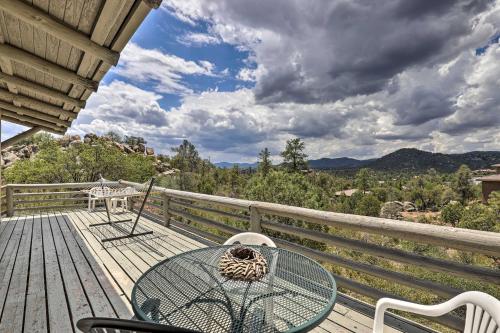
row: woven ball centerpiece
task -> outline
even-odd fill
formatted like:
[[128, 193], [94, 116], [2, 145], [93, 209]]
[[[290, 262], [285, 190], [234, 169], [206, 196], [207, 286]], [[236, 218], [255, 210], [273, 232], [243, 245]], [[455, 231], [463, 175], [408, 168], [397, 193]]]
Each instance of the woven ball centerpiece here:
[[234, 280], [255, 281], [261, 279], [268, 271], [267, 261], [261, 253], [248, 247], [239, 246], [227, 250], [221, 258], [219, 264], [219, 272], [226, 277]]

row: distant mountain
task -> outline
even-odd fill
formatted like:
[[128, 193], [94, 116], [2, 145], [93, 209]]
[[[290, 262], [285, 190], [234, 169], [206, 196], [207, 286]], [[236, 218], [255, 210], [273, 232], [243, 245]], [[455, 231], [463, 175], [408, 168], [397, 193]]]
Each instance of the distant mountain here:
[[401, 171], [405, 170], [412, 171], [424, 171], [431, 168], [444, 172], [455, 172], [463, 163], [473, 169], [479, 169], [488, 168], [493, 164], [500, 162], [500, 151], [476, 151], [459, 154], [451, 154], [433, 153], [412, 148], [403, 148], [374, 160], [366, 165], [366, 167], [377, 170], [390, 171]]
[[257, 162], [253, 163], [248, 163], [230, 162], [216, 162], [218, 163], [214, 163], [214, 165], [220, 168], [226, 169], [227, 168], [231, 168], [235, 165], [236, 165], [240, 166], [238, 167], [243, 169], [252, 168], [257, 168], [258, 163]]
[[[453, 154], [433, 153], [412, 148], [403, 148], [383, 156], [379, 158], [362, 160], [345, 157], [337, 158], [324, 158], [308, 161], [309, 168], [317, 170], [335, 170], [356, 169], [364, 167], [382, 171], [425, 171], [432, 168], [442, 172], [454, 172], [463, 164], [468, 165], [472, 170], [488, 168], [493, 164], [500, 163], [500, 151], [476, 151], [459, 154]], [[245, 169], [250, 167], [255, 169], [258, 163], [240, 163], [220, 162], [214, 164], [221, 168], [232, 168], [236, 163], [241, 168]]]
[[323, 158], [315, 160], [308, 160], [308, 164], [311, 169], [323, 170], [334, 169], [350, 169], [363, 167], [369, 163], [374, 160], [361, 160], [345, 157], [339, 158]]

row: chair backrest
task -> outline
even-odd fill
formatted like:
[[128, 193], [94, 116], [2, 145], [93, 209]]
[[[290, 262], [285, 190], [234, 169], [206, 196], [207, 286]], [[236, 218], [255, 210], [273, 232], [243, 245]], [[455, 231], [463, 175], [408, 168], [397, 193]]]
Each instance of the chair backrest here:
[[493, 297], [485, 293], [477, 292], [469, 292], [471, 293], [464, 298], [467, 307], [465, 324], [464, 333], [495, 332], [500, 333], [500, 301]]
[[93, 195], [97, 195], [101, 193], [102, 192], [102, 188], [100, 187], [93, 187], [89, 190], [89, 194]]
[[440, 316], [452, 311], [459, 307], [466, 305], [467, 308], [465, 322], [464, 333], [500, 333], [500, 301], [492, 296], [482, 292], [474, 291], [469, 291], [461, 294], [443, 303], [435, 305], [423, 305], [387, 298], [380, 299], [377, 303], [374, 321], [374, 333], [383, 333], [383, 322], [385, 310], [390, 309], [412, 312], [418, 314], [434, 317]]
[[197, 331], [159, 324], [151, 323], [142, 321], [111, 318], [93, 317], [80, 319], [77, 323], [77, 327], [84, 333], [101, 333], [105, 332], [108, 333], [131, 332], [156, 333], [166, 333], [170, 332], [181, 333], [198, 333]]
[[268, 237], [264, 235], [258, 233], [250, 232], [245, 232], [243, 233], [237, 234], [228, 239], [224, 244], [225, 245], [239, 244], [254, 245], [263, 245], [271, 247], [277, 247], [275, 243]]

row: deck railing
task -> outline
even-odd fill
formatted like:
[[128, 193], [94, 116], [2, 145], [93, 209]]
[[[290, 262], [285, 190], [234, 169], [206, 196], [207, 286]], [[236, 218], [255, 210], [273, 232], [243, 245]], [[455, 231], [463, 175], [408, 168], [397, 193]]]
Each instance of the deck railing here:
[[[166, 226], [174, 225], [217, 242], [222, 242], [230, 235], [247, 230], [271, 234], [279, 246], [301, 253], [331, 266], [337, 282], [340, 287], [375, 300], [382, 297], [404, 298], [380, 288], [345, 277], [338, 269], [343, 269], [395, 284], [443, 299], [449, 298], [472, 286], [480, 287], [494, 293], [500, 293], [500, 269], [482, 264], [465, 264], [457, 260], [420, 254], [386, 244], [395, 239], [434, 247], [462, 253], [478, 255], [491, 261], [500, 259], [500, 233], [473, 230], [330, 212], [276, 204], [173, 190], [155, 186], [145, 209], [148, 214]], [[46, 209], [56, 210], [85, 207], [87, 198], [80, 190], [98, 183], [75, 183], [71, 184], [12, 184], [4, 186], [5, 211], [9, 216], [19, 211]], [[441, 317], [430, 319], [452, 328], [463, 329], [463, 321], [453, 313]], [[340, 251], [351, 251], [355, 254], [369, 256], [375, 260], [356, 260], [355, 256], [345, 256]], [[433, 273], [423, 276], [406, 271], [405, 267], [414, 267]], [[114, 185], [142, 187], [142, 184], [125, 181], [108, 183]], [[312, 248], [304, 240], [313, 241], [324, 246], [324, 251]], [[431, 278], [434, 273], [442, 277], [449, 276], [455, 283]], [[393, 265], [380, 265], [378, 260], [394, 263], [399, 269], [395, 270]], [[377, 242], [371, 241], [370, 237], [377, 237]]]

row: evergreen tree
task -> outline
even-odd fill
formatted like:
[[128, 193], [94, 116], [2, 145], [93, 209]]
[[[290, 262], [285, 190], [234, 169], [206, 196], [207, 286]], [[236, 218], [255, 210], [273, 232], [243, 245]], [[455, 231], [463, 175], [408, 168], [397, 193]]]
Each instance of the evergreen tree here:
[[281, 154], [284, 160], [284, 164], [289, 170], [294, 172], [302, 170], [307, 168], [307, 155], [303, 152], [305, 148], [305, 143], [299, 138], [294, 138], [296, 139], [291, 139], [287, 141], [285, 149]]
[[355, 180], [356, 185], [364, 194], [370, 188], [372, 181], [372, 177], [370, 171], [366, 168], [362, 168], [357, 172]]
[[270, 159], [270, 153], [267, 147], [266, 146], [259, 154], [259, 159], [258, 168], [264, 177], [267, 176], [267, 175], [272, 167], [272, 163]]
[[172, 158], [171, 162], [173, 166], [185, 172], [193, 172], [197, 170], [198, 166], [201, 162], [201, 159], [198, 152], [196, 148], [192, 143], [187, 140], [183, 140], [183, 142], [177, 147], [171, 149], [177, 154]]
[[123, 139], [121, 135], [118, 133], [114, 131], [109, 131], [104, 135], [108, 137], [113, 141], [116, 142], [121, 143]]
[[474, 196], [474, 190], [470, 180], [471, 180], [471, 170], [466, 165], [462, 165], [457, 171], [454, 176], [453, 183], [453, 190], [457, 193], [462, 204], [465, 205], [468, 200]]

